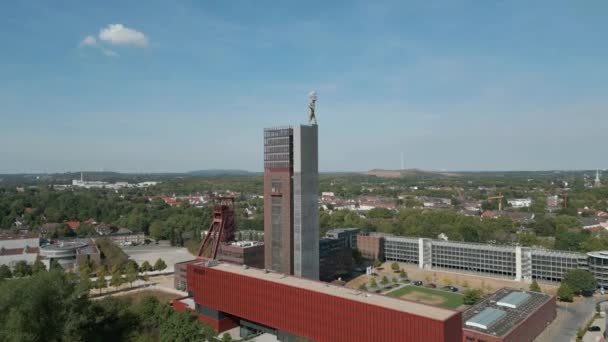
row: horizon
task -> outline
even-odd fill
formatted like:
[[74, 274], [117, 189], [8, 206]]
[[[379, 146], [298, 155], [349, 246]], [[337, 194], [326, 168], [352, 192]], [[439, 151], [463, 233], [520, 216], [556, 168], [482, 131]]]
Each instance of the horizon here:
[[0, 39], [6, 52], [0, 55], [0, 174], [55, 173], [84, 169], [104, 169], [132, 173], [185, 172], [206, 167], [262, 171], [264, 128], [305, 122], [309, 91], [318, 91], [317, 114], [319, 125], [319, 167], [322, 172], [366, 172], [328, 170], [399, 170], [403, 153], [405, 169], [440, 170], [526, 171], [607, 169], [608, 162], [602, 160], [607, 114], [608, 45], [602, 43], [608, 31], [607, 2], [474, 3], [380, 2], [280, 4], [270, 2], [196, 3], [152, 0], [145, 7], [116, 1], [85, 5], [71, 0], [52, 2], [36, 1], [0, 4], [0, 12], [12, 14], [0, 22]]

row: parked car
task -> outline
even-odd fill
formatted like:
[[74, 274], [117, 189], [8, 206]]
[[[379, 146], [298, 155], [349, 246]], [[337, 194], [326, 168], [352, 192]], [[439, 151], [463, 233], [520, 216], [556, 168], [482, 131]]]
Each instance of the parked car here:
[[422, 286], [423, 285], [422, 281], [415, 281], [411, 284], [418, 286]]
[[598, 326], [590, 326], [586, 329], [591, 332], [596, 332], [601, 331], [601, 328]]
[[425, 287], [430, 288], [436, 288], [437, 286], [433, 283], [429, 283], [425, 285]]
[[459, 291], [457, 287], [453, 286], [445, 286], [443, 287], [442, 288], [442, 289], [447, 290], [453, 292], [457, 292]]

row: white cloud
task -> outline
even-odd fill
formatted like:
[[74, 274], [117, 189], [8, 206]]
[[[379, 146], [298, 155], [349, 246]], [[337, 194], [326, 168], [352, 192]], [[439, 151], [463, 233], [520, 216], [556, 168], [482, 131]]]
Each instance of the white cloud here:
[[95, 46], [97, 43], [97, 41], [95, 37], [90, 35], [84, 38], [80, 44], [82, 46]]
[[131, 46], [138, 47], [142, 48], [148, 46], [148, 39], [143, 33], [127, 27], [121, 24], [110, 24], [105, 28], [101, 29], [98, 36], [100, 40], [110, 44], [119, 45]]

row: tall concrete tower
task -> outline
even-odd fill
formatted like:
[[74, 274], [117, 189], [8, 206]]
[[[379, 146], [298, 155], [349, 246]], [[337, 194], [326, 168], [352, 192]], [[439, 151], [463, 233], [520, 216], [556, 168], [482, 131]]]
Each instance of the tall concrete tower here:
[[264, 215], [265, 267], [275, 271], [317, 280], [319, 276], [319, 224], [318, 201], [318, 128], [314, 114], [314, 104], [311, 94], [312, 114], [309, 119], [311, 124], [284, 127], [268, 128], [264, 129]]

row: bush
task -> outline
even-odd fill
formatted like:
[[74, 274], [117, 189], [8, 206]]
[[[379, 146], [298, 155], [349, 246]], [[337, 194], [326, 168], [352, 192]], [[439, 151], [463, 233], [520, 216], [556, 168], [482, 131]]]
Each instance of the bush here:
[[567, 283], [562, 282], [559, 288], [558, 287], [557, 296], [558, 300], [566, 302], [571, 302], [573, 301], [574, 293]]
[[463, 293], [463, 303], [467, 305], [473, 305], [480, 301], [482, 298], [482, 290], [480, 289], [466, 289]]
[[536, 280], [533, 280], [529, 287], [530, 291], [535, 292], [542, 292], [540, 287]]
[[391, 265], [391, 269], [396, 273], [399, 272], [400, 268], [398, 263], [397, 262], [393, 262]]

